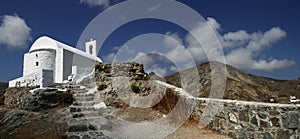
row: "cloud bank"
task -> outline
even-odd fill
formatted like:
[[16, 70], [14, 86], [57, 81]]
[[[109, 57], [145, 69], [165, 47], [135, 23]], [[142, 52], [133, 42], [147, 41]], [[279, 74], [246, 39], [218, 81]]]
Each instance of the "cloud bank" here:
[[1, 18], [0, 33], [0, 44], [4, 44], [3, 45], [13, 49], [23, 49], [27, 47], [27, 44], [30, 40], [31, 42], [31, 28], [26, 24], [25, 20], [16, 15], [6, 15]]
[[[197, 63], [203, 62], [208, 60], [206, 53], [214, 54], [217, 50], [217, 45], [221, 44], [223, 48], [226, 63], [242, 70], [250, 70], [265, 71], [267, 72], [285, 68], [295, 65], [294, 61], [286, 59], [276, 59], [271, 56], [266, 58], [261, 58], [267, 50], [271, 49], [273, 45], [287, 36], [287, 33], [279, 27], [274, 27], [263, 32], [259, 31], [249, 33], [245, 30], [238, 30], [233, 32], [223, 33], [220, 31], [222, 30], [221, 25], [216, 19], [210, 17], [204, 22], [196, 24], [189, 34], [183, 37], [179, 37], [178, 33], [166, 32], [162, 41], [163, 47], [159, 47], [162, 48], [167, 49], [167, 51], [151, 51], [153, 52], [166, 57], [174, 63], [180, 65], [184, 65], [184, 67], [175, 67], [180, 70], [192, 67], [194, 64], [190, 57]], [[155, 70], [162, 75], [168, 74], [168, 71], [176, 71], [173, 65], [163, 66], [155, 64], [156, 59], [155, 58], [147, 58], [141, 61], [151, 66], [150, 69]], [[126, 45], [121, 51], [125, 51], [129, 54], [136, 55], [135, 58], [128, 59], [128, 61], [136, 59], [142, 55], [148, 55]], [[111, 52], [105, 59], [110, 59], [115, 55]], [[215, 34], [207, 33], [210, 29], [215, 32]], [[220, 42], [216, 42], [214, 38], [218, 38]], [[201, 46], [206, 45], [205, 50]]]
[[[239, 30], [235, 32], [229, 32], [225, 34], [220, 34], [221, 26], [216, 19], [208, 17], [206, 22], [215, 33], [220, 42], [223, 46], [223, 50], [225, 51], [225, 57], [227, 64], [231, 65], [243, 70], [248, 70], [271, 71], [286, 68], [293, 66], [296, 62], [286, 59], [275, 59], [271, 57], [265, 59], [259, 58], [263, 53], [265, 51], [273, 47], [271, 46], [284, 38], [288, 35], [284, 30], [278, 27], [274, 27], [264, 32], [259, 31], [251, 33], [247, 33], [247, 31], [243, 30]], [[179, 42], [187, 42], [186, 48], [195, 59], [197, 61], [201, 61], [208, 60], [205, 53], [214, 50], [216, 44], [212, 44], [214, 39], [213, 36], [205, 35], [205, 30], [207, 30], [208, 26], [204, 26], [202, 22], [197, 25], [189, 32], [193, 32], [194, 36], [187, 35], [184, 40], [179, 40], [176, 33], [172, 34], [168, 32], [165, 35], [172, 37]], [[202, 50], [201, 45], [208, 45], [208, 50]], [[196, 38], [201, 38], [201, 44], [199, 44]], [[185, 56], [181, 54], [180, 59], [183, 60]], [[174, 53], [173, 57], [174, 56], [179, 55]], [[172, 45], [170, 42], [167, 44]], [[172, 49], [176, 51], [176, 48]], [[174, 43], [173, 41], [173, 46], [175, 46]]]

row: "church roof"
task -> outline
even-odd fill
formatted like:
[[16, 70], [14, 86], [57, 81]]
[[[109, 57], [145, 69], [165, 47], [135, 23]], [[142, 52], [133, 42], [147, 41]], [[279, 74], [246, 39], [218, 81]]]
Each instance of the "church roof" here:
[[100, 62], [102, 62], [103, 61], [99, 58], [95, 56], [89, 54], [81, 50], [75, 48], [71, 46], [64, 44], [53, 39], [47, 36], [43, 36], [39, 38], [34, 42], [29, 51], [29, 53], [35, 51], [45, 49], [51, 49], [56, 50], [60, 48], [64, 48], [63, 49], [74, 53], [81, 56], [94, 60]]

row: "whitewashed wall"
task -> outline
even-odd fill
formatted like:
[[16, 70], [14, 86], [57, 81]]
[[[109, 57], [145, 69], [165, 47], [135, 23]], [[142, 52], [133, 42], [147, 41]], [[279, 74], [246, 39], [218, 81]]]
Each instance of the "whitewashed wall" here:
[[56, 65], [55, 64], [54, 77], [54, 82], [57, 83], [62, 83], [63, 81], [63, 60], [64, 62], [63, 55], [63, 51], [65, 51], [61, 48], [59, 49], [57, 49], [56, 53], [57, 53], [55, 61]]
[[72, 68], [72, 72], [75, 76], [74, 77], [74, 81], [77, 83], [81, 81], [82, 81], [82, 79], [90, 75], [94, 71], [93, 68], [87, 67], [73, 66]]
[[36, 70], [35, 72], [24, 76], [11, 81], [9, 81], [9, 87], [19, 87], [17, 85], [18, 83], [20, 87], [31, 86], [39, 86], [41, 87], [50, 86], [54, 84], [53, 79], [53, 72], [54, 71], [50, 70], [38, 69], [40, 70]]
[[[43, 49], [45, 50], [34, 51], [30, 53], [26, 53], [24, 56], [23, 74], [23, 76], [30, 75], [30, 74], [38, 72], [40, 69], [51, 70], [53, 71], [55, 67], [55, 62], [56, 54], [55, 50], [49, 49]], [[38, 64], [38, 65], [35, 64], [39, 63]]]

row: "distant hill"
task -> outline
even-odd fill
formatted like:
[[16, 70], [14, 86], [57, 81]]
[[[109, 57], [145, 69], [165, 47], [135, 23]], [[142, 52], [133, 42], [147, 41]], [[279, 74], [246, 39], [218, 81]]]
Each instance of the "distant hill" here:
[[[269, 78], [253, 75], [247, 74], [229, 65], [226, 65], [227, 71], [227, 75], [226, 88], [223, 99], [242, 100], [249, 101], [266, 102], [270, 102], [270, 99], [274, 99], [274, 101], [281, 103], [288, 103], [289, 96], [293, 95], [300, 99], [300, 79], [292, 80], [280, 80]], [[200, 93], [199, 97], [208, 97], [210, 93], [211, 81], [211, 72], [210, 65], [207, 61], [206, 63], [201, 64], [196, 67], [198, 71], [200, 79], [200, 83], [201, 87], [199, 91]], [[170, 83], [181, 88], [180, 77], [178, 72], [165, 77], [167, 83]], [[188, 74], [192, 68], [179, 72], [182, 74]], [[215, 64], [223, 64], [218, 62], [212, 62]]]

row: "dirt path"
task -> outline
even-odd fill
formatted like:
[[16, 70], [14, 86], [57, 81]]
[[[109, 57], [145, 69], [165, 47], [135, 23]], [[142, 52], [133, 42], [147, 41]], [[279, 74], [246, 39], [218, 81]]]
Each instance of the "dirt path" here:
[[220, 134], [214, 131], [208, 129], [202, 128], [202, 129], [198, 127], [199, 126], [195, 123], [186, 123], [179, 128], [173, 133], [166, 138], [167, 139], [229, 139], [229, 137], [224, 135], [220, 135]]

